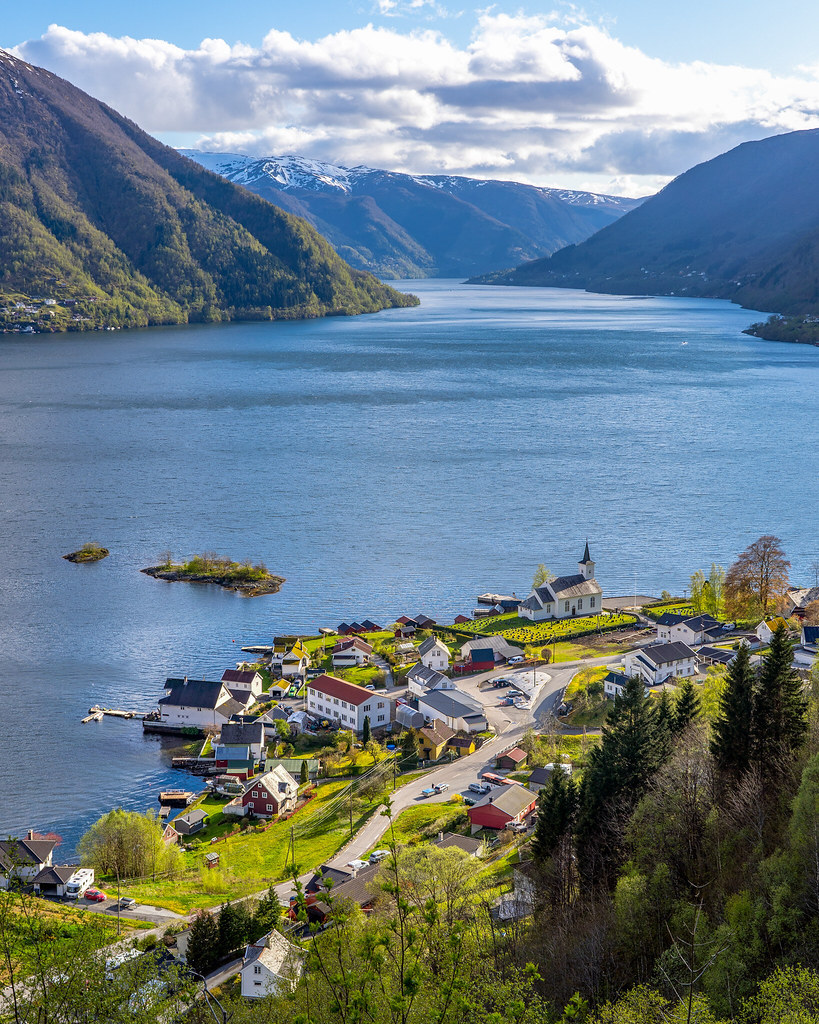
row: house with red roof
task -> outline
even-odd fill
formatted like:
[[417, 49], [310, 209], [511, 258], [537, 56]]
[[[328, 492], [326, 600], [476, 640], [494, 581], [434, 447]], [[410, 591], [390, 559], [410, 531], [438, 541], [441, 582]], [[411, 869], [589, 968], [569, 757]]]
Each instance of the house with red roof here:
[[342, 728], [350, 729], [357, 733], [363, 732], [365, 718], [369, 718], [371, 729], [387, 728], [394, 715], [394, 703], [382, 692], [370, 690], [327, 674], [323, 674], [307, 683], [306, 710], [312, 717], [334, 721]]

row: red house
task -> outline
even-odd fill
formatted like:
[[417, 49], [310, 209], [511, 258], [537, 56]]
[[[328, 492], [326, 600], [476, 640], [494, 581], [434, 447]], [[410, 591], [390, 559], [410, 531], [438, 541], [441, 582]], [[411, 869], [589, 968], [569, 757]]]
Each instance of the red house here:
[[263, 818], [276, 817], [294, 810], [298, 794], [298, 783], [280, 764], [276, 767], [248, 783], [241, 802], [246, 814], [250, 814]]
[[525, 764], [528, 756], [526, 752], [519, 747], [515, 747], [498, 756], [497, 761], [497, 767], [500, 769], [517, 770]]
[[495, 790], [478, 803], [467, 810], [473, 833], [481, 828], [504, 829], [509, 822], [521, 822], [534, 810], [538, 796], [522, 786], [512, 785]]

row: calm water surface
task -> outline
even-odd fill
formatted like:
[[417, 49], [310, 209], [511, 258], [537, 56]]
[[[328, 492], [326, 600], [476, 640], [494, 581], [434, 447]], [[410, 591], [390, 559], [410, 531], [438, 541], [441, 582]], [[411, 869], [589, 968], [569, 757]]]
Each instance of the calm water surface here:
[[[440, 619], [469, 610], [484, 589], [524, 592], [538, 561], [559, 573], [572, 571], [588, 535], [600, 580], [608, 594], [682, 589], [694, 568], [723, 563], [763, 531], [781, 534], [798, 578], [819, 553], [816, 531], [819, 461], [816, 444], [819, 349], [751, 340], [740, 331], [758, 316], [721, 301], [598, 296], [575, 291], [467, 287], [448, 280], [405, 283], [422, 296], [422, 307], [357, 318], [298, 323], [209, 326], [36, 339], [0, 338], [0, 691], [5, 729], [0, 756], [0, 833], [52, 828], [64, 835], [63, 860], [88, 822], [112, 806], [153, 807], [161, 784], [185, 779], [167, 768], [169, 752], [128, 721], [79, 725], [91, 704], [149, 709], [167, 673], [215, 676], [237, 659], [241, 645], [354, 617], [385, 621], [421, 611]], [[288, 578], [280, 594], [251, 601], [219, 590], [158, 582], [138, 573], [166, 548], [181, 556], [205, 549], [259, 560]], [[73, 566], [60, 557], [89, 539], [111, 548], [112, 556], [95, 566]]]

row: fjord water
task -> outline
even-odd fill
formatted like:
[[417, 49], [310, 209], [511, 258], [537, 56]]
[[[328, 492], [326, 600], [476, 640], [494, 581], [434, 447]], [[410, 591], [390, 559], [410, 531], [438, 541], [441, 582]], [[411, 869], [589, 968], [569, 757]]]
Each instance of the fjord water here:
[[[401, 282], [421, 296], [422, 306], [355, 318], [0, 339], [0, 506], [3, 564], [0, 580], [0, 691], [5, 729], [0, 760], [0, 833], [54, 829], [66, 837], [58, 858], [65, 861], [86, 824], [111, 806], [154, 807], [160, 786], [187, 779], [168, 768], [168, 751], [134, 722], [79, 723], [92, 704], [148, 710], [167, 674], [216, 675], [239, 659], [241, 645], [360, 616], [383, 622], [422, 611], [442, 620], [471, 608], [482, 590], [524, 592], [539, 561], [559, 573], [572, 571], [587, 538], [607, 593], [681, 591], [691, 571], [729, 560], [763, 531], [779, 533], [801, 581], [819, 552], [815, 533], [819, 475], [815, 436], [819, 390], [819, 349], [752, 340], [740, 331], [760, 316], [720, 301], [590, 295], [579, 291], [469, 287], [450, 281]], [[261, 560], [288, 579], [279, 595], [248, 600], [218, 589], [160, 582], [138, 573], [168, 548], [178, 557], [205, 550]], [[60, 557], [90, 539], [109, 547], [111, 556], [96, 565], [74, 566]]]

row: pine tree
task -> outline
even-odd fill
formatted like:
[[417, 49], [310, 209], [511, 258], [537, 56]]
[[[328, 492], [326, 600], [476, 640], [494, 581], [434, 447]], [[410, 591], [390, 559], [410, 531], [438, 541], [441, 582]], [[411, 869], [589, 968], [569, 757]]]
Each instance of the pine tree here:
[[661, 760], [665, 761], [670, 754], [676, 719], [675, 714], [675, 709], [668, 690], [664, 686], [654, 706], [658, 745], [662, 752]]
[[203, 975], [208, 974], [219, 959], [219, 926], [214, 917], [210, 912], [202, 910], [195, 915], [191, 928], [186, 957], [187, 963], [193, 971]]
[[803, 694], [801, 679], [793, 668], [793, 650], [783, 623], [776, 630], [771, 640], [769, 652], [764, 658], [754, 698], [752, 733], [752, 756], [763, 773], [775, 772], [782, 759], [798, 747], [803, 740], [807, 729], [807, 703]]
[[371, 725], [369, 716], [365, 716], [363, 722], [362, 739], [364, 746], [371, 740]]
[[238, 949], [246, 943], [250, 932], [251, 920], [247, 905], [244, 901], [237, 903], [227, 903], [222, 906], [219, 916], [218, 929], [218, 948], [220, 957], [224, 957]]
[[253, 915], [249, 936], [250, 940], [254, 942], [272, 930], [278, 928], [283, 914], [283, 908], [277, 893], [271, 883], [269, 890], [259, 902]]
[[741, 643], [735, 658], [728, 669], [725, 688], [720, 698], [719, 711], [712, 729], [711, 750], [718, 769], [724, 774], [738, 776], [748, 769], [750, 762], [754, 699], [755, 672], [751, 666], [749, 647]]
[[309, 782], [309, 772], [307, 759], [303, 759], [301, 764], [300, 773], [300, 784], [304, 785]]
[[532, 858], [542, 863], [552, 856], [561, 838], [573, 832], [578, 808], [578, 791], [574, 780], [560, 768], [556, 767], [553, 771], [549, 782], [542, 787], [538, 795], [536, 825], [531, 846]]
[[674, 710], [673, 733], [677, 735], [681, 734], [700, 714], [701, 709], [699, 696], [696, 691], [694, 685], [690, 679], [685, 679], [680, 685]]

